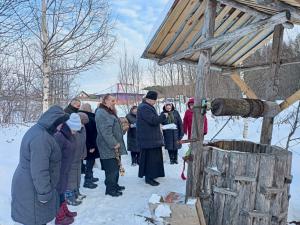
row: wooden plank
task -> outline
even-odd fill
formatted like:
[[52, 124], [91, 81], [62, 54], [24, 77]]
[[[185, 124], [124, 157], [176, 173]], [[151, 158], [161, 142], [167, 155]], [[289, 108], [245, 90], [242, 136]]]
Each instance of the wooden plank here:
[[279, 105], [281, 110], [282, 111], [289, 107], [289, 106], [293, 104], [297, 101], [300, 100], [300, 90], [297, 91], [293, 94], [290, 96]]
[[254, 99], [258, 99], [258, 98], [254, 92], [240, 77], [237, 73], [233, 73], [231, 76], [231, 78], [238, 86], [243, 93], [249, 98]]
[[240, 40], [235, 46], [231, 48], [228, 52], [231, 52], [227, 55], [223, 55], [225, 56], [221, 58], [221, 60], [216, 61], [219, 63], [230, 65], [237, 61], [242, 55], [246, 53], [261, 42], [264, 42], [266, 37], [271, 33], [272, 33], [272, 30], [268, 29], [266, 29], [261, 31], [254, 33]]
[[220, 2], [224, 4], [232, 7], [249, 14], [250, 15], [255, 16], [257, 18], [263, 19], [268, 17], [270, 15], [265, 13], [264, 13], [247, 6], [248, 5], [240, 4], [239, 2], [230, 0], [217, 0]]
[[224, 32], [229, 29], [228, 28], [232, 23], [233, 25], [233, 21], [237, 21], [239, 19], [237, 18], [241, 13], [241, 11], [237, 10], [235, 10], [224, 22], [219, 28], [215, 31], [214, 36], [218, 36], [224, 33], [226, 33]]
[[[195, 104], [193, 116], [192, 134], [192, 138], [196, 138], [200, 141], [192, 144], [191, 148], [192, 148], [193, 161], [189, 162], [188, 171], [188, 178], [186, 184], [186, 196], [190, 196], [195, 197], [200, 196], [201, 190], [203, 188], [203, 184], [199, 182], [203, 180], [198, 176], [204, 176], [204, 167], [201, 172], [203, 165], [201, 165], [202, 159], [203, 142], [204, 136], [203, 131], [204, 117], [201, 113], [200, 105], [203, 98], [205, 98], [205, 77], [210, 74], [210, 69], [211, 49], [207, 49], [202, 51], [201, 52], [198, 63], [196, 77], [195, 100]], [[203, 29], [203, 34], [204, 38], [211, 38], [213, 35], [215, 22], [216, 12], [216, 8], [217, 4], [215, 0], [208, 0], [205, 12], [204, 22]]]
[[235, 181], [244, 182], [256, 182], [256, 177], [252, 177], [242, 176], [235, 176], [234, 179]]
[[[277, 24], [279, 24], [283, 23], [288, 20], [287, 17], [286, 12], [285, 12], [277, 14], [269, 19], [263, 20], [258, 22], [236, 30], [217, 37], [212, 37], [208, 38], [203, 42], [196, 45], [192, 48], [179, 52], [176, 53], [159, 60], [159, 65], [163, 65], [178, 60], [187, 56], [189, 56], [198, 51], [201, 50], [213, 47], [213, 46], [217, 45], [234, 40], [238, 39], [251, 33], [256, 32], [260, 30], [264, 30], [268, 28], [271, 28]], [[205, 39], [205, 34], [204, 37]]]
[[236, 66], [237, 66], [251, 55], [256, 51], [262, 47], [264, 45], [269, 42], [270, 38], [271, 39], [273, 35], [273, 33], [270, 33], [269, 36], [268, 36], [263, 40], [265, 41], [262, 41], [251, 49], [245, 53], [231, 65]]
[[213, 187], [213, 191], [214, 193], [218, 193], [226, 195], [230, 195], [234, 197], [237, 197], [238, 195], [237, 193], [229, 189], [225, 188], [221, 188], [214, 186]]
[[[213, 61], [217, 61], [215, 60], [219, 58], [217, 57], [220, 55], [226, 54], [227, 50], [228, 50], [232, 47], [230, 46], [234, 46], [234, 42], [230, 42], [232, 43], [224, 43], [224, 44], [220, 46], [216, 46], [213, 48], [212, 59]], [[227, 32], [231, 32], [240, 27], [242, 27], [246, 25], [252, 23], [250, 22], [254, 20], [248, 14], [244, 14], [242, 17], [237, 20], [234, 24]]]
[[160, 44], [162, 40], [164, 40], [170, 29], [174, 24], [188, 3], [190, 1], [175, 1], [173, 5], [167, 15], [164, 21], [159, 29], [158, 28], [159, 32], [158, 33], [154, 35], [153, 39], [151, 41], [148, 46], [149, 46], [148, 52], [155, 53]]
[[[183, 43], [186, 39], [188, 35], [192, 32], [196, 25], [201, 19], [199, 18], [202, 18], [202, 24], [203, 22], [203, 16], [202, 16], [205, 10], [206, 0], [203, 0], [201, 4], [193, 14], [186, 22], [184, 26], [174, 42], [172, 43], [171, 47], [169, 47], [167, 52], [163, 53], [165, 55], [169, 55], [174, 53], [177, 49], [181, 47]], [[200, 27], [199, 25], [198, 28]]]
[[[199, 43], [198, 42], [203, 39], [198, 39], [201, 37], [203, 28], [202, 30], [201, 28], [203, 25], [204, 21], [204, 17], [200, 17], [199, 21], [195, 27], [198, 29], [194, 29], [186, 39], [182, 45], [178, 50], [178, 51], [182, 51], [188, 48], [188, 47], [192, 47], [195, 43]], [[222, 19], [226, 16], [231, 9], [231, 7], [225, 6], [218, 15], [215, 20], [215, 26], [218, 27], [221, 23]], [[197, 60], [198, 62], [198, 57]]]
[[[262, 154], [260, 157], [259, 171], [258, 178], [258, 186], [264, 186], [268, 187], [272, 186], [273, 183], [275, 162], [275, 158], [273, 155], [267, 154]], [[259, 192], [256, 193], [255, 209], [256, 211], [264, 214], [269, 215], [270, 212], [271, 202], [269, 198], [263, 194]], [[270, 217], [265, 217], [267, 218], [254, 218], [253, 221], [253, 225], [269, 225], [270, 223]]]
[[179, 16], [180, 17], [176, 18], [174, 25], [172, 26], [164, 39], [158, 40], [161, 42], [159, 46], [156, 50], [156, 54], [161, 55], [162, 55], [165, 49], [172, 40], [175, 37], [180, 33], [180, 29], [186, 21], [191, 15], [191, 11], [192, 12], [194, 8], [200, 2], [198, 1], [186, 1], [189, 2], [182, 12]]
[[[279, 85], [279, 77], [280, 59], [282, 47], [284, 29], [282, 25], [276, 25], [274, 31], [272, 47], [272, 59], [271, 74], [272, 78], [267, 80], [270, 82], [267, 82], [266, 92], [267, 100], [271, 100], [273, 101], [275, 100], [278, 93]], [[274, 118], [264, 117], [263, 120], [260, 139], [260, 143], [271, 145]]]

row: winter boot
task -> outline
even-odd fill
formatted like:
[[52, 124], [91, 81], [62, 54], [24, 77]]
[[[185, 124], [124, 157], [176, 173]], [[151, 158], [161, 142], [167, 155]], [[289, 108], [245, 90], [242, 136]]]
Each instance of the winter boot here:
[[77, 216], [77, 212], [75, 212], [69, 211], [68, 207], [67, 206], [67, 202], [66, 201], [62, 203], [62, 206], [66, 216], [69, 217], [76, 217]]
[[79, 189], [75, 190], [74, 189], [75, 197], [75, 198], [81, 201], [85, 198], [86, 198], [86, 195], [80, 193]]
[[92, 177], [91, 181], [94, 183], [99, 181], [99, 178]]
[[117, 185], [117, 191], [121, 191], [125, 190], [125, 186], [123, 186]]
[[83, 187], [87, 188], [92, 189], [96, 188], [98, 185], [93, 183], [91, 180], [85, 180]]
[[70, 217], [66, 216], [65, 212], [63, 208], [63, 206], [62, 204], [56, 216], [55, 223], [55, 225], [68, 225], [73, 223], [74, 222], [74, 218], [72, 217]]
[[113, 197], [118, 197], [122, 195], [122, 192], [114, 190], [111, 191], [107, 191], [106, 189], [105, 195], [109, 195]]
[[65, 198], [68, 205], [77, 206], [81, 204], [83, 202], [78, 200], [77, 200], [75, 196], [75, 193], [72, 191], [66, 191], [65, 194]]

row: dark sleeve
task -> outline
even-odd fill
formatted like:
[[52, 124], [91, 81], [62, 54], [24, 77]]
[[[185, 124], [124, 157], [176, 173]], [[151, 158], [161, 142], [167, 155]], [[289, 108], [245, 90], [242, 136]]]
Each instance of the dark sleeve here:
[[30, 164], [31, 174], [34, 186], [37, 193], [37, 197], [38, 201], [47, 201], [51, 200], [53, 193], [51, 186], [50, 174], [50, 170], [49, 165], [50, 167], [51, 143], [45, 142], [44, 143], [43, 139], [46, 140], [46, 138], [41, 138], [40, 136], [33, 139], [33, 140], [30, 144]]
[[179, 140], [181, 140], [183, 138], [184, 134], [183, 129], [183, 125], [182, 120], [180, 114], [176, 111], [177, 120], [177, 124], [175, 125], [177, 125]]
[[96, 148], [96, 144], [97, 132], [95, 121], [91, 120], [90, 119], [89, 123], [87, 123], [85, 127], [86, 129], [86, 145], [88, 152], [91, 149]]
[[162, 113], [162, 114], [158, 116], [157, 114], [153, 112], [151, 108], [145, 107], [143, 107], [141, 112], [139, 114], [140, 117], [150, 125], [155, 126], [156, 126], [162, 123], [166, 120], [166, 116]]

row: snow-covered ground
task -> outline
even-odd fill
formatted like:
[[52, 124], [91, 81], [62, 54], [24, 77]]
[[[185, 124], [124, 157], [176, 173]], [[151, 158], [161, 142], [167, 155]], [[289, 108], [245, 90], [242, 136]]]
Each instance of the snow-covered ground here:
[[[171, 191], [185, 193], [185, 181], [181, 180], [180, 175], [182, 167], [182, 161], [177, 165], [170, 165], [168, 159], [168, 155], [165, 153], [165, 167], [166, 177], [157, 180], [162, 184], [156, 188], [145, 184], [143, 179], [137, 178], [138, 167], [132, 167], [129, 155], [124, 157], [123, 161], [126, 171], [125, 176], [120, 178], [120, 184], [126, 186], [123, 196], [116, 198], [110, 197], [105, 195], [104, 174], [99, 168], [94, 168], [95, 176], [100, 178], [97, 188], [93, 190], [81, 188], [82, 193], [87, 195], [82, 204], [76, 207], [71, 208], [79, 213], [74, 224], [100, 225], [98, 224], [115, 225], [123, 224], [130, 225], [139, 225], [148, 224], [142, 216], [149, 216], [148, 207], [148, 200], [153, 193], [164, 195]], [[12, 175], [17, 165], [19, 156], [19, 148], [22, 137], [28, 128], [24, 126], [15, 126], [6, 128], [0, 128], [0, 225], [10, 225], [14, 224], [10, 217], [10, 191]], [[289, 220], [300, 220], [300, 146], [295, 146], [291, 148], [293, 155], [292, 173], [294, 177], [291, 187], [291, 196], [289, 212]], [[243, 127], [243, 119], [231, 121], [217, 137], [219, 139], [243, 139], [242, 135]], [[249, 119], [249, 136], [248, 140], [258, 142], [260, 133], [261, 119]], [[220, 128], [226, 122], [227, 118], [215, 120], [208, 114], [209, 126], [209, 134], [205, 137], [208, 141]], [[284, 145], [284, 139], [288, 133], [288, 127], [283, 125], [280, 128], [274, 127], [273, 144]], [[187, 145], [180, 151], [180, 155], [184, 155]], [[299, 131], [295, 136], [300, 136]]]

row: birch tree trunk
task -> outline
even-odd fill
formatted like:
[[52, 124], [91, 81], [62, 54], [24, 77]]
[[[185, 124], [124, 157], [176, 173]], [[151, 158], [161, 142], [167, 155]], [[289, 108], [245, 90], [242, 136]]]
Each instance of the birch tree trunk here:
[[47, 111], [50, 105], [50, 71], [50, 66], [49, 57], [47, 49], [48, 39], [47, 17], [47, 5], [46, 0], [42, 0], [42, 15], [41, 19], [42, 45], [42, 54], [43, 60], [42, 65], [43, 85], [43, 112]]

